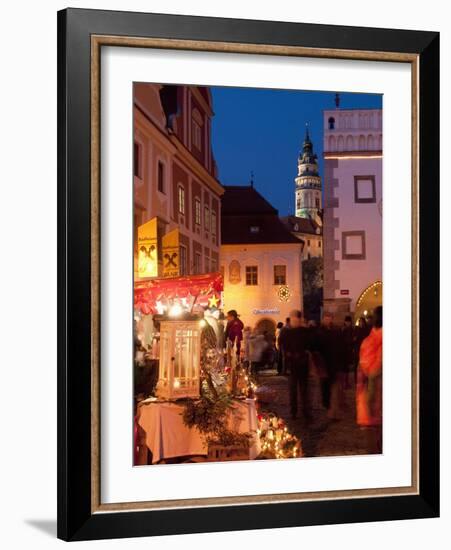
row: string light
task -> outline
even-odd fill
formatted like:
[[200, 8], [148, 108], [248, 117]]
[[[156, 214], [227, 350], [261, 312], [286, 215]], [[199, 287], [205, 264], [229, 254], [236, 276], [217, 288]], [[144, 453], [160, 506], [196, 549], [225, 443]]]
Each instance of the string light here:
[[178, 303], [174, 303], [171, 307], [169, 311], [169, 316], [172, 317], [179, 317], [182, 313], [183, 311], [181, 305]]
[[290, 433], [283, 420], [278, 417], [273, 413], [262, 413], [258, 415], [258, 425], [257, 434], [260, 439], [262, 453], [277, 459], [292, 458], [302, 457], [301, 441], [295, 436]]
[[381, 281], [377, 281], [373, 283], [364, 290], [360, 296], [357, 301], [357, 307], [359, 307], [368, 292], [377, 287], [382, 286], [382, 282]]

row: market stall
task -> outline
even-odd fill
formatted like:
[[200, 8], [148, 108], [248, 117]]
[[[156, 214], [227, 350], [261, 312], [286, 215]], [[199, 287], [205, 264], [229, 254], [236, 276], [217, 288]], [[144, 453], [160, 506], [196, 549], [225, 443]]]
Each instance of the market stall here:
[[[196, 426], [189, 428], [183, 420], [184, 405], [175, 402], [151, 400], [140, 404], [138, 411], [138, 423], [145, 433], [145, 442], [152, 455], [152, 463], [154, 464], [169, 458], [189, 456], [208, 456], [208, 443], [206, 439]], [[257, 432], [258, 426], [258, 421], [254, 399], [245, 399], [234, 403], [227, 416], [227, 423], [229, 428], [240, 433]], [[248, 458], [254, 459], [260, 454], [261, 448], [259, 437], [253, 437], [248, 454]]]
[[[261, 458], [280, 458], [301, 456], [300, 446], [278, 419], [257, 412], [257, 386], [237, 348], [224, 340], [222, 305], [223, 280], [220, 273], [166, 279], [153, 279], [137, 282], [135, 288], [135, 346], [142, 365], [135, 370], [135, 393], [136, 405], [135, 428], [135, 465], [153, 464], [174, 460], [184, 461], [196, 456], [206, 460], [237, 460]], [[149, 362], [158, 366], [157, 374], [151, 371], [153, 383], [150, 391], [136, 391], [137, 376]]]

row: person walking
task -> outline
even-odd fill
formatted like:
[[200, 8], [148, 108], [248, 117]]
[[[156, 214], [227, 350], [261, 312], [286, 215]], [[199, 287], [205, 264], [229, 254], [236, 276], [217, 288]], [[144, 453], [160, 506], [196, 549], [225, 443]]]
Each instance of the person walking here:
[[344, 350], [343, 341], [341, 333], [333, 323], [333, 317], [329, 312], [323, 315], [322, 325], [318, 330], [317, 339], [314, 348], [321, 356], [321, 360], [323, 375], [321, 380], [322, 398], [323, 407], [327, 409], [329, 419], [334, 420], [339, 419], [342, 402], [342, 396], [340, 392], [340, 384], [342, 377], [337, 374], [344, 371]]
[[226, 345], [229, 340], [231, 342], [232, 346], [236, 346], [236, 351], [238, 358], [240, 355], [241, 344], [243, 337], [243, 330], [244, 326], [236, 310], [231, 310], [227, 312], [227, 323], [225, 333], [225, 337]]
[[251, 373], [255, 376], [258, 372], [263, 366], [263, 361], [264, 353], [268, 345], [263, 334], [261, 334], [256, 328], [252, 333], [249, 338], [249, 354], [251, 369]]
[[251, 327], [246, 326], [243, 331], [243, 337], [241, 349], [241, 353], [244, 365], [246, 368], [250, 368], [250, 339], [252, 334]]
[[302, 323], [302, 313], [298, 310], [293, 310], [290, 314], [290, 327], [284, 329], [281, 333], [279, 338], [284, 354], [286, 366], [289, 370], [289, 393], [291, 418], [296, 419], [298, 412], [298, 392], [300, 393], [301, 399], [301, 405], [305, 421], [311, 422], [311, 413], [309, 408], [308, 395], [309, 359], [310, 337], [310, 332]]
[[277, 356], [277, 371], [278, 375], [281, 375], [283, 371], [283, 363], [282, 350], [280, 346], [280, 335], [284, 325], [283, 324], [282, 322], [278, 322], [276, 327], [275, 338], [275, 345]]
[[368, 435], [373, 438], [369, 443], [370, 451], [382, 452], [382, 345], [383, 337], [382, 320], [383, 314], [382, 305], [375, 308], [373, 315], [373, 326], [370, 333], [363, 341], [360, 347], [359, 362], [357, 373], [356, 402], [356, 422], [362, 428], [372, 428], [372, 432]]
[[355, 333], [351, 315], [347, 315], [344, 320], [344, 324], [342, 328], [342, 332], [344, 349], [344, 373], [342, 382], [343, 384], [343, 392], [351, 387], [350, 379], [355, 380]]

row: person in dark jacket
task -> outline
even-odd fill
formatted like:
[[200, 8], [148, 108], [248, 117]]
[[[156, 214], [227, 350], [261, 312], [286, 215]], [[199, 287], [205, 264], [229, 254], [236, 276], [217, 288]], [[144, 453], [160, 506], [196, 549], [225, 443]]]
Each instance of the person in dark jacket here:
[[322, 397], [323, 406], [328, 410], [328, 417], [336, 419], [339, 415], [338, 409], [339, 407], [337, 401], [339, 397], [337, 382], [339, 372], [343, 372], [345, 363], [345, 350], [341, 331], [334, 325], [331, 313], [325, 313], [323, 317], [322, 324], [318, 331], [314, 349], [320, 353], [324, 367], [324, 376], [321, 381]]
[[280, 333], [279, 340], [284, 353], [285, 366], [289, 371], [289, 386], [290, 408], [292, 419], [296, 418], [298, 411], [298, 389], [301, 397], [301, 404], [304, 418], [307, 422], [311, 420], [311, 413], [309, 409], [308, 394], [309, 359], [310, 337], [310, 333], [308, 329], [302, 325], [302, 314], [300, 310], [295, 310], [290, 313], [290, 327], [285, 329]]
[[350, 386], [350, 377], [355, 378], [355, 368], [356, 364], [355, 359], [355, 330], [353, 325], [351, 316], [347, 315], [344, 320], [344, 324], [342, 328], [342, 332], [344, 348], [345, 360], [343, 375], [343, 383], [344, 389], [348, 389]]
[[230, 341], [233, 347], [236, 343], [236, 351], [238, 356], [240, 355], [241, 343], [243, 336], [243, 330], [244, 326], [236, 310], [231, 310], [227, 312], [227, 323], [225, 333], [225, 342]]
[[282, 349], [280, 345], [280, 335], [284, 326], [282, 322], [278, 322], [276, 327], [275, 338], [275, 346], [277, 354], [277, 369], [278, 375], [282, 375], [283, 371], [283, 354]]

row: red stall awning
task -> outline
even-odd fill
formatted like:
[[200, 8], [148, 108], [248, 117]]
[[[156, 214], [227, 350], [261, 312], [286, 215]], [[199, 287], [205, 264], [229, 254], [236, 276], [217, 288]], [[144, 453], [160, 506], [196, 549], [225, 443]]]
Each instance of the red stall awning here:
[[193, 275], [171, 278], [155, 278], [144, 281], [139, 281], [135, 282], [134, 291], [134, 307], [139, 310], [144, 314], [150, 314], [161, 313], [161, 307], [168, 308], [175, 302], [181, 302], [191, 309], [194, 303], [194, 307], [221, 307], [221, 294], [223, 290], [223, 279], [221, 273], [208, 273], [210, 274]]

